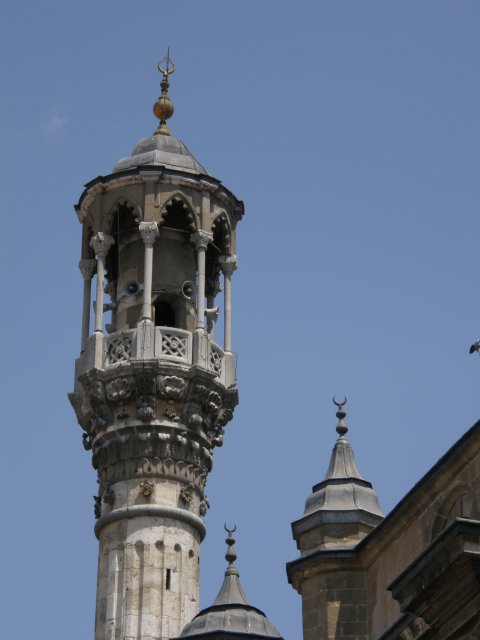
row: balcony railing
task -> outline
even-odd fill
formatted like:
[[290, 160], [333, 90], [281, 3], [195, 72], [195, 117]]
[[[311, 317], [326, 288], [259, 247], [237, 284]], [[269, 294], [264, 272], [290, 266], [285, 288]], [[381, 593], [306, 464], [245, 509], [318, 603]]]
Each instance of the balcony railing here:
[[162, 361], [187, 365], [196, 365], [211, 372], [227, 387], [235, 383], [236, 371], [235, 355], [229, 352], [225, 353], [222, 348], [211, 340], [207, 333], [195, 333], [171, 327], [154, 327], [139, 323], [138, 327], [104, 336], [96, 332], [88, 338], [85, 350], [77, 361], [76, 368], [76, 377], [87, 370], [95, 368], [100, 369], [114, 367], [129, 360], [156, 359]]
[[156, 358], [174, 361], [183, 362], [190, 364], [192, 363], [192, 333], [187, 331], [168, 327], [155, 327], [155, 342], [154, 353]]

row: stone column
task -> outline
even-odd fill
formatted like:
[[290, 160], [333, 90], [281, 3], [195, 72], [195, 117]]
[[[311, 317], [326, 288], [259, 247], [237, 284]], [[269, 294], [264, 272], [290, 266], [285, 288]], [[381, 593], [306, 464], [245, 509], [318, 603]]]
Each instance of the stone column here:
[[95, 316], [95, 327], [94, 332], [102, 334], [103, 332], [103, 321], [104, 289], [105, 259], [110, 247], [115, 243], [114, 238], [102, 232], [99, 232], [91, 238], [90, 244], [93, 248], [97, 257], [97, 282], [96, 293]]
[[81, 259], [79, 263], [79, 268], [84, 281], [83, 298], [82, 321], [81, 348], [81, 352], [85, 351], [86, 341], [89, 335], [90, 317], [91, 287], [91, 282], [96, 269], [96, 259]]
[[144, 270], [144, 287], [143, 296], [142, 319], [147, 320], [152, 320], [152, 282], [153, 260], [153, 247], [155, 240], [158, 235], [158, 226], [156, 222], [150, 221], [152, 222], [140, 222], [139, 226], [139, 230], [145, 245]]
[[205, 253], [208, 245], [213, 239], [213, 233], [200, 229], [191, 235], [191, 239], [195, 246], [197, 251], [198, 288], [197, 305], [197, 319], [196, 328], [204, 331], [205, 325]]
[[222, 256], [219, 259], [220, 266], [224, 276], [224, 352], [231, 352], [232, 349], [231, 340], [231, 277], [233, 272], [237, 267], [237, 260], [235, 255], [231, 254]]

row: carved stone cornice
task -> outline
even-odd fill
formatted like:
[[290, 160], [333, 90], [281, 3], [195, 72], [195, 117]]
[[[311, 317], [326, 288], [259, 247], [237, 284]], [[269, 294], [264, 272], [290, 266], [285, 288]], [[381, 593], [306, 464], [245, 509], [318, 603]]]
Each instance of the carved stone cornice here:
[[79, 389], [69, 397], [80, 424], [86, 432], [96, 437], [106, 430], [110, 425], [120, 428], [152, 422], [156, 424], [177, 424], [194, 433], [201, 434], [209, 440], [211, 446], [221, 446], [223, 430], [232, 417], [234, 408], [238, 402], [238, 393], [235, 387], [227, 389], [209, 372], [199, 368], [188, 369], [183, 366], [172, 363], [161, 363], [157, 360], [139, 361], [132, 359], [104, 370], [90, 369], [78, 377]]
[[[457, 517], [426, 549], [409, 564], [406, 568], [387, 588], [398, 602], [403, 613], [412, 613], [423, 620], [435, 630], [442, 630], [445, 638], [456, 637], [459, 628], [465, 629], [468, 624], [478, 624], [479, 620], [478, 615], [480, 600], [480, 521]], [[474, 634], [468, 637], [478, 637]]]
[[197, 250], [197, 251], [202, 250], [206, 250], [209, 244], [213, 239], [213, 232], [208, 232], [202, 229], [200, 229], [193, 233], [190, 237], [192, 242]]
[[232, 254], [224, 255], [219, 257], [218, 261], [221, 269], [223, 273], [227, 275], [231, 275], [237, 268], [237, 259], [236, 255]]
[[143, 221], [139, 223], [139, 231], [141, 235], [142, 239], [145, 244], [152, 247], [159, 233], [157, 222], [152, 221], [146, 222]]
[[91, 280], [95, 273], [97, 264], [96, 260], [92, 258], [93, 259], [81, 259], [79, 262], [79, 269], [84, 280]]
[[213, 464], [210, 444], [204, 438], [190, 434], [185, 430], [174, 427], [148, 427], [144, 428], [125, 428], [109, 433], [94, 440], [92, 464], [97, 469], [99, 482], [101, 486], [138, 477], [165, 478], [192, 483], [202, 493], [207, 475]]
[[113, 237], [102, 232], [99, 232], [93, 236], [90, 241], [90, 245], [94, 250], [96, 255], [99, 257], [105, 258], [110, 248], [115, 242]]

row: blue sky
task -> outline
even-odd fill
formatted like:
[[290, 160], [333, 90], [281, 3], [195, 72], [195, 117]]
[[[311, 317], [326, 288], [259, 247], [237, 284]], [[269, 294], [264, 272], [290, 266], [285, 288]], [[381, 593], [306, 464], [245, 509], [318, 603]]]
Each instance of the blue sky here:
[[2, 570], [1, 627], [4, 637], [82, 640], [93, 637], [97, 545], [93, 533], [94, 474], [66, 395], [73, 385], [73, 365], [80, 343], [82, 281], [77, 268], [81, 231], [73, 209], [86, 181], [110, 172], [115, 162], [156, 127], [151, 107], [159, 92], [157, 64], [169, 45], [178, 70], [172, 78], [170, 94], [176, 110], [170, 127], [207, 169], [245, 202], [246, 214], [238, 233], [239, 270], [234, 275], [234, 348], [239, 354], [240, 403], [206, 488], [211, 505], [202, 552], [202, 606], [208, 606], [216, 595], [224, 569], [224, 522], [237, 523], [238, 568], [251, 603], [265, 610], [286, 638], [301, 639], [301, 599], [286, 582], [285, 563], [297, 557], [289, 523], [300, 516], [312, 485], [322, 479], [336, 437], [332, 395], [349, 397], [347, 421], [360, 472], [375, 485], [385, 514], [478, 417], [479, 358], [468, 354], [469, 345], [480, 336], [478, 280], [480, 137], [479, 42], [480, 8], [477, 1], [346, 1], [142, 2], [28, 2], [3, 3], [1, 32], [2, 352], [3, 439], [2, 454]]

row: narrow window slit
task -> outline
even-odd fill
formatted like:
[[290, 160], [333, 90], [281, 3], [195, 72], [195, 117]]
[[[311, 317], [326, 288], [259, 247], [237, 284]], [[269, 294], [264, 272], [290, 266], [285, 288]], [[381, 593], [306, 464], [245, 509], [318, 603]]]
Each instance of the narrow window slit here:
[[170, 590], [171, 586], [171, 569], [167, 569], [166, 572], [166, 581], [165, 588], [166, 590]]

